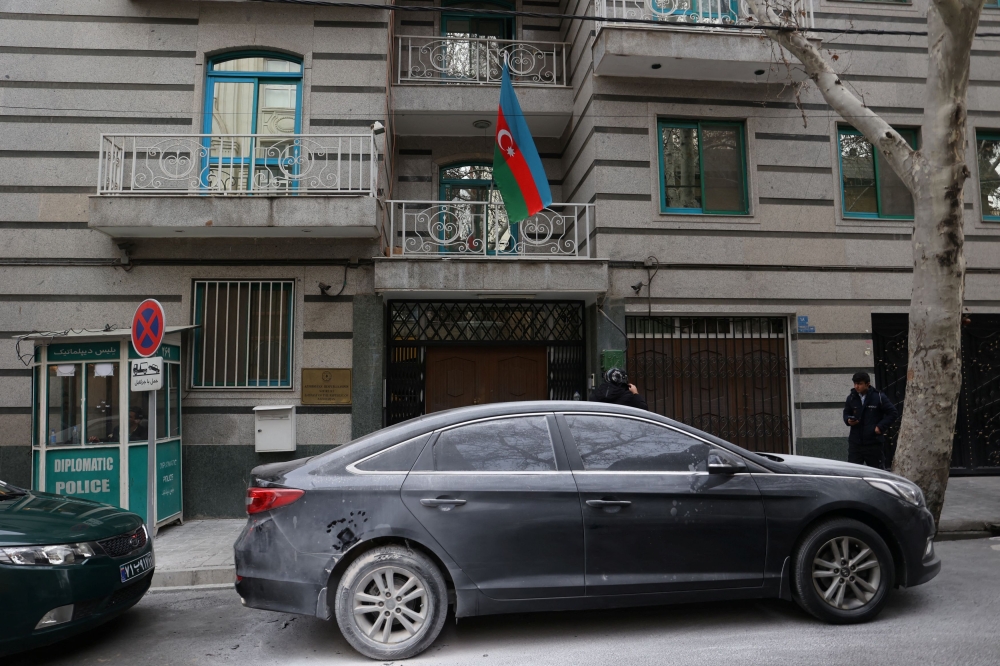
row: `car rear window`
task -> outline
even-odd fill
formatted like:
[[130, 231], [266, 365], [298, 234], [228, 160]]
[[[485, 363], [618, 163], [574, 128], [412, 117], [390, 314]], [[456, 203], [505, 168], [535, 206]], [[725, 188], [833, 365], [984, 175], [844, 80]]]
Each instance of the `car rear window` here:
[[566, 415], [566, 420], [586, 470], [669, 472], [686, 472], [707, 471], [707, 459], [710, 446], [679, 431], [641, 420], [608, 416], [586, 415]]
[[553, 446], [545, 416], [527, 416], [523, 417], [496, 419], [473, 423], [446, 430], [440, 434], [433, 448], [434, 471], [507, 472], [550, 471], [556, 469]]
[[428, 435], [422, 435], [403, 442], [356, 463], [354, 467], [359, 470], [373, 472], [408, 472], [412, 467], [428, 439]]

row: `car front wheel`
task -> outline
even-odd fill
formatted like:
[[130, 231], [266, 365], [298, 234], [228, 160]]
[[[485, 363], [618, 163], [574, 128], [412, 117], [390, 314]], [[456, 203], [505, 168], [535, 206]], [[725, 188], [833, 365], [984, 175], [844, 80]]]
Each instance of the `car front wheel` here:
[[794, 556], [793, 584], [796, 600], [803, 609], [821, 620], [836, 624], [858, 623], [871, 620], [881, 611], [887, 600], [894, 577], [894, 565], [890, 551], [881, 536], [870, 527], [856, 520], [841, 518], [827, 521], [816, 526], [804, 537]]
[[347, 568], [338, 585], [335, 601], [335, 616], [343, 636], [358, 652], [372, 659], [390, 661], [411, 657], [424, 651], [435, 641], [443, 626], [447, 611], [447, 592], [445, 582], [436, 565], [422, 553], [401, 546], [392, 545], [375, 548], [364, 553]]

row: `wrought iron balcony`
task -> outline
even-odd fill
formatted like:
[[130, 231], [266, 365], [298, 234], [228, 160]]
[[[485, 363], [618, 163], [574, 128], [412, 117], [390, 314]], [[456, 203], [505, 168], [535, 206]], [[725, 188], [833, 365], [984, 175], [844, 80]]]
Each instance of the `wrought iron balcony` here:
[[569, 44], [558, 42], [531, 42], [490, 38], [410, 36], [399, 36], [397, 40], [397, 83], [424, 83], [441, 84], [468, 83], [500, 85], [504, 61], [508, 63], [513, 84], [567, 86], [566, 56]]
[[508, 220], [503, 203], [495, 202], [387, 200], [384, 236], [386, 244], [386, 254], [390, 257], [473, 257], [561, 259], [593, 258], [590, 234], [594, 224], [594, 204], [572, 203], [554, 203], [528, 219], [513, 223]]
[[247, 195], [270, 196], [295, 195], [375, 195], [377, 188], [377, 151], [373, 133], [365, 134], [271, 134], [217, 135], [203, 134], [175, 135], [101, 134], [97, 195]]
[[[603, 18], [606, 25], [615, 25], [618, 19], [642, 19], [662, 22], [665, 28], [675, 24], [694, 24], [710, 28], [716, 25], [754, 25], [754, 20], [745, 1], [741, 0], [597, 0], [596, 7], [597, 15]], [[800, 26], [814, 27], [813, 0], [780, 0], [769, 7], [780, 14], [797, 17]], [[639, 28], [657, 27], [647, 24], [618, 23], [618, 25]]]

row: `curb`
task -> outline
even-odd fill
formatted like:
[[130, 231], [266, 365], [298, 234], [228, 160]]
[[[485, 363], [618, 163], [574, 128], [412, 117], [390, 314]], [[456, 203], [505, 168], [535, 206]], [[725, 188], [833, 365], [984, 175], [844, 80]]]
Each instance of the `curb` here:
[[194, 588], [223, 585], [232, 586], [235, 581], [235, 566], [225, 566], [223, 567], [210, 567], [190, 569], [172, 569], [166, 570], [156, 569], [150, 589], [165, 588]]

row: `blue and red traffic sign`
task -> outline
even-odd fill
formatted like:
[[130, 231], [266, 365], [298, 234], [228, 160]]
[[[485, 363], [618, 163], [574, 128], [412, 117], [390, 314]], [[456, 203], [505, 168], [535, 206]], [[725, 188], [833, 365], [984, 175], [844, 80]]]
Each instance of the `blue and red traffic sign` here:
[[158, 350], [164, 334], [166, 325], [164, 312], [160, 303], [154, 299], [147, 299], [138, 306], [133, 317], [131, 331], [131, 339], [133, 347], [141, 357], [150, 357]]

